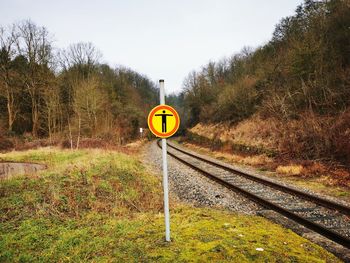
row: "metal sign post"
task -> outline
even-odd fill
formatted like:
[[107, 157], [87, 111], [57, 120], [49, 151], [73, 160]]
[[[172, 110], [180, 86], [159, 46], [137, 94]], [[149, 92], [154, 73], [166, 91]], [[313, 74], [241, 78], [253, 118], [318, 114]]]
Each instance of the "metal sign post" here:
[[149, 130], [157, 137], [162, 139], [162, 155], [163, 177], [164, 206], [165, 226], [165, 238], [167, 242], [170, 242], [170, 218], [169, 209], [168, 186], [168, 178], [167, 155], [167, 146], [166, 139], [174, 135], [177, 131], [180, 125], [180, 118], [176, 110], [172, 107], [168, 105], [165, 105], [165, 101], [164, 80], [159, 80], [160, 92], [160, 104], [152, 109], [149, 114], [147, 119]]
[[[167, 145], [166, 140], [164, 137], [162, 140], [162, 150], [163, 170], [163, 181], [164, 201], [164, 205], [165, 225], [165, 240], [170, 243], [170, 217], [169, 208], [168, 187], [168, 178], [167, 157]], [[160, 104], [165, 104], [165, 95], [164, 84], [164, 80], [159, 80], [160, 90]]]

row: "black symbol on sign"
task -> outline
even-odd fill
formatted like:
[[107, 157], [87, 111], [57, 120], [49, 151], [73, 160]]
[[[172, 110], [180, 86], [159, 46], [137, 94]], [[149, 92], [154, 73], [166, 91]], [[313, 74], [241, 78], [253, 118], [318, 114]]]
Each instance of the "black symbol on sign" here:
[[155, 114], [155, 116], [161, 116], [162, 118], [162, 133], [166, 133], [167, 132], [166, 125], [166, 120], [167, 116], [174, 116], [171, 114], [167, 114], [166, 115], [165, 110], [161, 111], [164, 113], [162, 114]]

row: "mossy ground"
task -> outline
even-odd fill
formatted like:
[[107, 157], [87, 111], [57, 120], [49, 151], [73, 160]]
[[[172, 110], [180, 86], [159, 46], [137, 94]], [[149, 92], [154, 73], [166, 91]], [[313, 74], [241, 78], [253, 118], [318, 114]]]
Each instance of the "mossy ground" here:
[[[212, 209], [194, 208], [180, 204], [173, 204], [171, 211], [172, 243], [164, 242], [161, 183], [157, 178], [147, 172], [137, 159], [117, 152], [109, 152], [97, 150], [67, 151], [56, 149], [45, 149], [23, 152], [16, 152], [0, 155], [0, 159], [48, 163], [48, 169], [36, 175], [23, 175], [0, 182], [0, 211], [1, 215], [0, 236], [0, 262], [84, 262], [88, 261], [117, 262], [125, 261], [138, 262], [170, 261], [175, 262], [317, 262], [335, 262], [339, 260], [318, 246], [313, 244], [291, 232], [260, 217], [243, 215]], [[264, 248], [258, 252], [256, 248]]]

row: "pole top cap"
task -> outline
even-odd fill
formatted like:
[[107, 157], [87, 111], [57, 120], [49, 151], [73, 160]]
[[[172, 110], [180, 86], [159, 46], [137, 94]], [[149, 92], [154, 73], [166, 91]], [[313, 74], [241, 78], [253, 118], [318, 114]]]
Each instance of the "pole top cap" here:
[[159, 82], [164, 82], [164, 80], [162, 79], [160, 79]]

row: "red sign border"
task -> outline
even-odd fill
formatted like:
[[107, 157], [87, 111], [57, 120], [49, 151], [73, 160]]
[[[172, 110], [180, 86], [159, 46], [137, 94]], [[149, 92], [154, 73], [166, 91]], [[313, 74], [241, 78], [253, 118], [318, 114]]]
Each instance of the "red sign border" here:
[[[175, 134], [178, 129], [180, 125], [180, 119], [178, 114], [174, 108], [168, 105], [163, 104], [157, 106], [152, 109], [148, 116], [148, 125], [152, 133], [158, 137], [163, 138], [167, 138]], [[174, 129], [169, 132], [164, 134], [157, 132], [152, 123], [151, 119], [158, 110], [160, 110], [161, 109], [165, 109], [170, 111], [174, 114], [175, 118], [175, 125]]]

